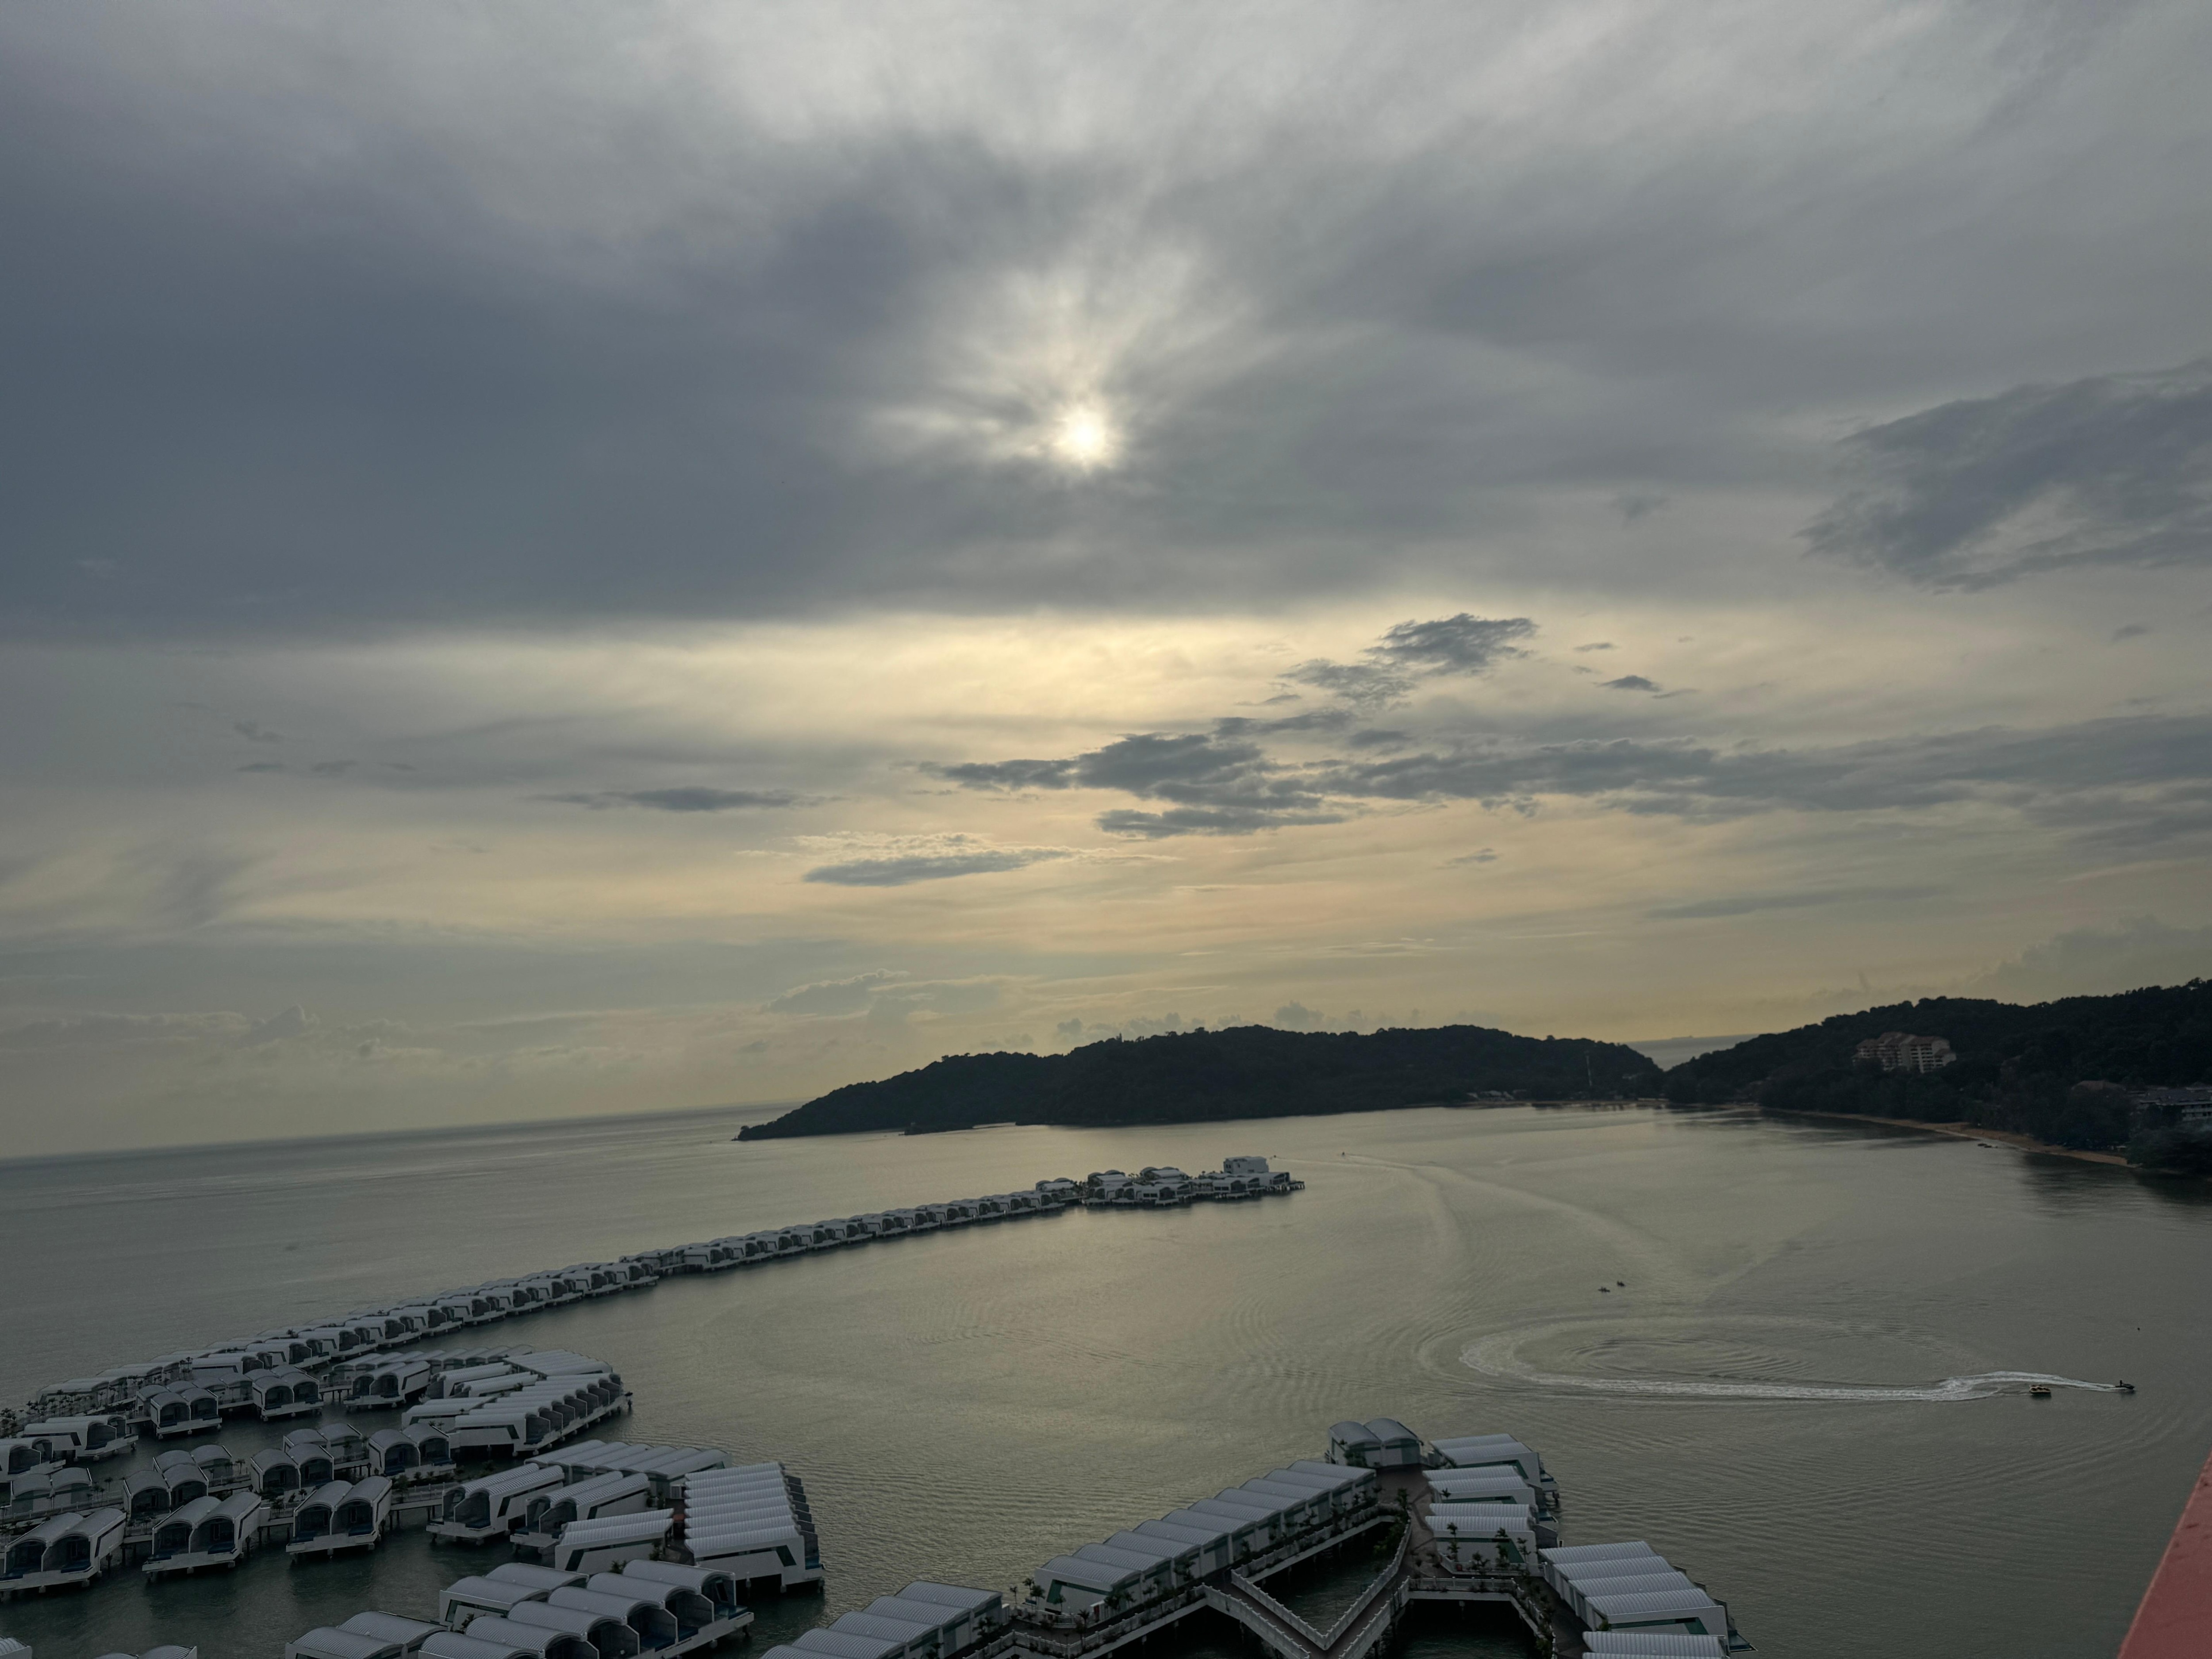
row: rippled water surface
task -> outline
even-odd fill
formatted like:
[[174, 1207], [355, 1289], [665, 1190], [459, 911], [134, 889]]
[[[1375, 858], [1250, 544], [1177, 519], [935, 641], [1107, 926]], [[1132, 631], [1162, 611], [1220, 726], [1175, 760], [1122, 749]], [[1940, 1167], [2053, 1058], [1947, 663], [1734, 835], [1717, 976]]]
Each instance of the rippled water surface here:
[[[1510, 1429], [1540, 1446], [1565, 1486], [1570, 1541], [1644, 1537], [1725, 1599], [1764, 1655], [1998, 1659], [2112, 1653], [2212, 1437], [2212, 1207], [2204, 1189], [1907, 1133], [1636, 1109], [1505, 1109], [1097, 1132], [1027, 1129], [734, 1145], [734, 1118], [701, 1115], [0, 1165], [0, 1397], [174, 1347], [625, 1250], [1154, 1162], [1201, 1168], [1237, 1151], [1271, 1153], [1310, 1182], [1292, 1198], [1158, 1213], [1083, 1213], [978, 1227], [703, 1279], [490, 1328], [471, 1340], [571, 1347], [614, 1361], [637, 1396], [619, 1437], [716, 1444], [793, 1466], [808, 1483], [830, 1574], [826, 1593], [763, 1607], [757, 1648], [923, 1575], [1003, 1588], [1053, 1555], [1318, 1449], [1331, 1420], [1392, 1413], [1430, 1436]], [[428, 1615], [439, 1585], [498, 1558], [429, 1544], [418, 1531], [365, 1559], [290, 1567], [278, 1550], [231, 1575], [145, 1585], [132, 1570], [90, 1591], [0, 1605], [0, 1629], [55, 1659], [196, 1641], [206, 1659], [275, 1659], [287, 1637], [367, 1607]], [[1531, 1651], [1494, 1622], [1427, 1615], [1408, 1626], [1409, 1659]], [[1322, 1613], [1358, 1592], [1349, 1568], [1285, 1590]], [[234, 1422], [221, 1438], [243, 1454], [279, 1433]], [[1194, 1629], [1178, 1655], [1232, 1651], [1234, 1638]]]

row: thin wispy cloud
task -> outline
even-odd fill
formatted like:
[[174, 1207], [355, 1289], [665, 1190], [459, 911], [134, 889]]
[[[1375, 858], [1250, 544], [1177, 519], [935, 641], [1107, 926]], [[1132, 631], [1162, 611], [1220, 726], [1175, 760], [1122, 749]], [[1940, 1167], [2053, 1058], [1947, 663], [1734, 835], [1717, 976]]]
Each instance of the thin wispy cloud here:
[[599, 811], [620, 808], [640, 808], [656, 811], [682, 814], [784, 809], [807, 803], [808, 798], [787, 790], [741, 790], [699, 786], [680, 786], [626, 791], [605, 791], [554, 794], [542, 797], [544, 800]]
[[1864, 480], [1823, 513], [1805, 532], [1814, 552], [1874, 564], [1929, 586], [1974, 589], [2077, 567], [2212, 565], [2212, 358], [2155, 373], [2098, 376], [2057, 385], [2025, 385], [1989, 398], [1957, 401], [1866, 429], [1845, 441], [1849, 467]]
[[1029, 848], [976, 848], [953, 851], [904, 854], [849, 860], [811, 868], [802, 878], [808, 882], [853, 887], [893, 887], [968, 876], [1008, 872], [1073, 856], [1067, 849]]

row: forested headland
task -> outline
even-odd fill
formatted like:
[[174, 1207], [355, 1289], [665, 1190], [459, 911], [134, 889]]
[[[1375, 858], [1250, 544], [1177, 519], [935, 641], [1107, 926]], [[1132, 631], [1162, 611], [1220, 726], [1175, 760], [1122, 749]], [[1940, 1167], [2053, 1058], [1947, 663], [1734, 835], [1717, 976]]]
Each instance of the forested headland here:
[[[1685, 1061], [1665, 1074], [1664, 1093], [1679, 1104], [1752, 1102], [1772, 1109], [1843, 1113], [2000, 1130], [2069, 1149], [2124, 1152], [2138, 1165], [2212, 1174], [2212, 1135], [2190, 1133], [2157, 1113], [2137, 1110], [2135, 1096], [2147, 1088], [2189, 1085], [2212, 1079], [2212, 981], [2196, 980], [2179, 985], [2022, 1006], [1984, 1000], [1930, 998], [1875, 1008], [1756, 1038]], [[1953, 1063], [1929, 1072], [1888, 1071], [1855, 1056], [1860, 1042], [1893, 1030], [1946, 1039], [1956, 1055]]]
[[1095, 1042], [1055, 1056], [1008, 1052], [950, 1056], [913, 1072], [836, 1089], [769, 1122], [747, 1127], [741, 1139], [890, 1130], [930, 1132], [997, 1122], [1103, 1126], [1218, 1121], [1376, 1110], [1414, 1105], [1464, 1103], [1483, 1096], [1532, 1099], [1650, 1097], [1658, 1091], [1661, 1073], [1646, 1055], [1623, 1045], [1577, 1038], [1528, 1037], [1481, 1027], [1459, 1025], [1356, 1033], [1300, 1033], [1252, 1025]]

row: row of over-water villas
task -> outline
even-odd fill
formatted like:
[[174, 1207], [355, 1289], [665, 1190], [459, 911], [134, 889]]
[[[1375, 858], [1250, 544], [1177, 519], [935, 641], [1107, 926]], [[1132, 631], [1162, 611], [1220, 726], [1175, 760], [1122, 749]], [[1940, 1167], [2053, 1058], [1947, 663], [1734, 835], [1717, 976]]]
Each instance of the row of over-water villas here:
[[[289, 1433], [282, 1445], [254, 1452], [244, 1464], [247, 1483], [260, 1495], [275, 1501], [336, 1481], [380, 1477], [397, 1482], [449, 1476], [454, 1467], [450, 1444], [442, 1431], [432, 1426], [379, 1430], [364, 1437], [342, 1424]], [[219, 1445], [198, 1449], [221, 1451]], [[151, 1508], [161, 1507], [149, 1498]]]
[[1725, 1607], [1642, 1540], [1553, 1548], [1542, 1552], [1542, 1578], [1588, 1628], [1585, 1643], [1592, 1656], [1678, 1656], [1681, 1659], [1719, 1659], [1731, 1650], [1732, 1625]]
[[674, 1486], [671, 1539], [695, 1565], [727, 1572], [742, 1581], [773, 1579], [781, 1589], [822, 1581], [823, 1575], [818, 1538], [802, 1483], [780, 1462], [699, 1470], [686, 1475]]
[[[728, 1466], [728, 1455], [716, 1449], [636, 1446], [589, 1439], [541, 1455], [519, 1465], [467, 1482], [446, 1494], [441, 1515], [430, 1525], [433, 1535], [453, 1542], [478, 1543], [497, 1539], [541, 1550], [557, 1539], [544, 1529], [556, 1520], [564, 1527], [572, 1520], [594, 1521], [656, 1507], [672, 1510], [675, 1484], [692, 1472]], [[632, 1508], [598, 1503], [591, 1492], [583, 1493], [583, 1505], [594, 1512], [562, 1520], [555, 1511], [563, 1502], [574, 1504], [578, 1489], [608, 1475], [642, 1476], [647, 1503]]]
[[994, 1592], [918, 1580], [892, 1595], [878, 1597], [864, 1609], [842, 1614], [828, 1626], [808, 1631], [790, 1644], [770, 1648], [762, 1659], [953, 1659], [988, 1642], [1006, 1626], [1006, 1613], [1000, 1596]]
[[738, 1601], [736, 1583], [725, 1575], [665, 1561], [632, 1560], [616, 1571], [578, 1573], [512, 1562], [449, 1585], [441, 1596], [437, 1623], [373, 1610], [307, 1632], [287, 1645], [286, 1659], [613, 1659], [642, 1651], [674, 1659], [714, 1644], [745, 1629], [753, 1615]]
[[1272, 1171], [1265, 1157], [1243, 1156], [1225, 1158], [1223, 1170], [1190, 1175], [1174, 1166], [1146, 1166], [1133, 1175], [1118, 1170], [1093, 1172], [1084, 1185], [1084, 1203], [1091, 1207], [1157, 1207], [1201, 1201], [1238, 1200], [1300, 1190], [1304, 1183], [1293, 1180], [1286, 1171]]
[[517, 1350], [497, 1360], [443, 1370], [433, 1378], [426, 1398], [404, 1410], [403, 1420], [410, 1429], [433, 1429], [444, 1436], [453, 1455], [522, 1456], [555, 1445], [629, 1408], [629, 1396], [619, 1375], [605, 1362], [564, 1351]]
[[779, 1227], [678, 1247], [672, 1267], [689, 1271], [712, 1272], [792, 1256], [969, 1224], [1060, 1212], [1078, 1196], [1074, 1182], [1040, 1182], [1034, 1189], [949, 1200]]
[[388, 1347], [436, 1337], [522, 1314], [657, 1284], [659, 1268], [642, 1256], [614, 1262], [594, 1263], [456, 1291], [390, 1308], [360, 1312], [319, 1325], [285, 1327], [52, 1385], [34, 1395], [25, 1414], [36, 1420], [70, 1413], [120, 1413], [161, 1437], [214, 1430], [224, 1414], [240, 1411], [279, 1419], [325, 1403], [326, 1391], [313, 1376], [337, 1366], [349, 1373], [341, 1397], [349, 1405], [400, 1407], [410, 1398], [408, 1387], [373, 1384], [356, 1402], [351, 1394], [351, 1364]]
[[[1591, 1658], [1714, 1659], [1749, 1647], [1735, 1630], [1726, 1607], [1642, 1540], [1563, 1547], [1558, 1538], [1560, 1504], [1558, 1483], [1534, 1449], [1509, 1434], [1437, 1439], [1425, 1455], [1424, 1516], [1436, 1541], [1438, 1563], [1448, 1574], [1468, 1574], [1534, 1566], [1567, 1612], [1584, 1626], [1583, 1640]], [[1340, 1432], [1361, 1425], [1340, 1425], [1331, 1433], [1334, 1444]]]
[[[167, 1449], [123, 1478], [119, 1513], [144, 1529], [150, 1574], [233, 1565], [251, 1547], [272, 1512], [290, 1521], [293, 1554], [311, 1556], [375, 1545], [390, 1528], [397, 1481], [450, 1474], [454, 1466], [450, 1435], [442, 1423], [422, 1423], [364, 1435], [344, 1424], [298, 1429], [241, 1462], [218, 1443]], [[491, 1407], [501, 1427], [510, 1427], [519, 1410], [524, 1433], [570, 1432], [589, 1414], [597, 1417], [626, 1401], [618, 1378], [600, 1362], [557, 1352], [465, 1368], [446, 1408], [471, 1421]], [[63, 1523], [40, 1530], [33, 1540], [74, 1533], [94, 1509], [92, 1475], [73, 1466], [38, 1465], [11, 1479], [7, 1494], [9, 1516]], [[38, 1566], [27, 1551], [17, 1558], [15, 1572], [0, 1575], [0, 1591], [90, 1581], [106, 1563], [103, 1556], [64, 1567]], [[497, 1439], [477, 1420], [488, 1443]], [[495, 1371], [507, 1386], [489, 1385]], [[467, 1393], [472, 1380], [482, 1397]]]
[[1301, 1461], [1045, 1563], [1033, 1573], [1024, 1613], [1052, 1622], [1099, 1624], [1194, 1589], [1209, 1575], [1274, 1555], [1295, 1556], [1303, 1544], [1316, 1547], [1373, 1515], [1378, 1483], [1373, 1471], [1316, 1461]]
[[508, 1541], [562, 1573], [592, 1572], [657, 1556], [689, 1556], [689, 1564], [744, 1579], [773, 1578], [781, 1589], [822, 1577], [819, 1551], [801, 1484], [777, 1464], [729, 1468], [726, 1454], [713, 1449], [630, 1446], [592, 1441], [462, 1484], [447, 1492], [441, 1514], [429, 1524], [432, 1536], [452, 1542]]
[[1540, 1455], [1512, 1436], [1494, 1434], [1438, 1440], [1427, 1461], [1425, 1507], [1441, 1565], [1452, 1572], [1484, 1572], [1499, 1567], [1526, 1568], [1535, 1560], [1538, 1551], [1559, 1544], [1559, 1483], [1544, 1469]]
[[[301, 1376], [341, 1367], [344, 1385], [336, 1395], [349, 1409], [408, 1406], [422, 1377], [407, 1366], [372, 1368], [373, 1382], [360, 1389], [357, 1364], [386, 1349], [539, 1310], [653, 1285], [667, 1273], [714, 1271], [781, 1257], [980, 1222], [1050, 1213], [1097, 1196], [1101, 1182], [1132, 1179], [1110, 1170], [1082, 1185], [1060, 1177], [1039, 1181], [1030, 1189], [884, 1211], [638, 1252], [615, 1261], [589, 1263], [483, 1284], [303, 1326], [286, 1326], [50, 1385], [33, 1396], [24, 1414], [33, 1419], [119, 1411], [161, 1437], [212, 1431], [225, 1413], [251, 1411], [269, 1418], [293, 1414], [320, 1403], [331, 1391], [315, 1385], [303, 1395]], [[1247, 1156], [1225, 1158], [1223, 1170], [1194, 1176], [1154, 1165], [1154, 1203], [1291, 1191], [1302, 1184], [1268, 1169], [1266, 1158]]]
[[1064, 1178], [1042, 1179], [1030, 1189], [904, 1207], [736, 1235], [646, 1255], [665, 1271], [713, 1272], [807, 1253], [978, 1223], [1060, 1212], [1078, 1203], [1123, 1206], [1174, 1204], [1200, 1199], [1255, 1197], [1295, 1190], [1303, 1186], [1284, 1172], [1270, 1172], [1265, 1158], [1245, 1156], [1226, 1158], [1224, 1170], [1192, 1176], [1167, 1166], [1150, 1166], [1133, 1177], [1118, 1170], [1095, 1172], [1082, 1183]]

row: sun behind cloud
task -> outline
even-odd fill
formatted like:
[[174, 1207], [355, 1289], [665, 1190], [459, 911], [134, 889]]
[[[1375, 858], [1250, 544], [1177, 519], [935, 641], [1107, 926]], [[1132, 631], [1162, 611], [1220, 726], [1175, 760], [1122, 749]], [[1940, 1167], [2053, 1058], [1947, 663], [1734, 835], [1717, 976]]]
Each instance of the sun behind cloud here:
[[1058, 411], [1044, 448], [1053, 459], [1067, 468], [1085, 471], [1099, 471], [1117, 464], [1124, 447], [1123, 434], [1103, 404], [1093, 400], [1072, 403]]

